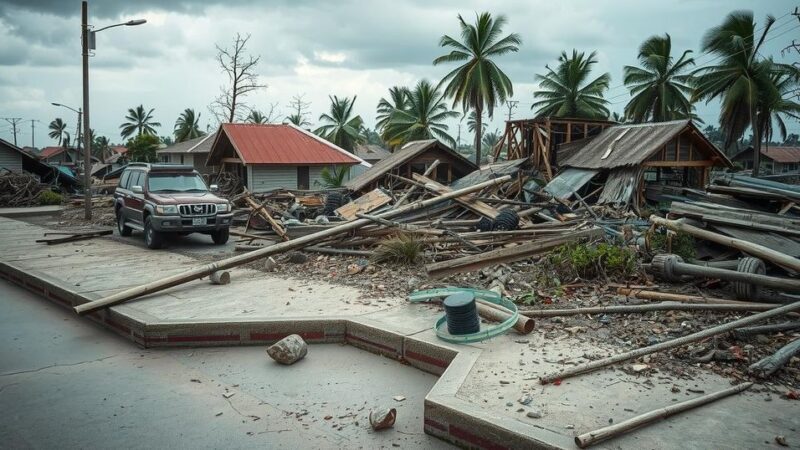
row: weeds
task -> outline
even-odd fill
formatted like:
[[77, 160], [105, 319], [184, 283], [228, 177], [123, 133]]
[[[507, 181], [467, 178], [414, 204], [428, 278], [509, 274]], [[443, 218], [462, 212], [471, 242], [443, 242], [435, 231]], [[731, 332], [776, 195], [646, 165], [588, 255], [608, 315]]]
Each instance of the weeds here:
[[63, 196], [55, 192], [48, 190], [46, 190], [41, 192], [37, 199], [39, 205], [60, 205], [63, 201]]
[[675, 254], [686, 260], [695, 258], [696, 254], [696, 249], [694, 237], [686, 233], [682, 232], [670, 233], [672, 235], [670, 244], [670, 239], [666, 233], [651, 231], [648, 236], [650, 252], [655, 254], [660, 253], [670, 253]]
[[546, 287], [560, 287], [561, 280], [578, 278], [591, 279], [599, 277], [626, 278], [635, 274], [637, 266], [637, 261], [635, 252], [629, 248], [601, 242], [602, 243], [571, 243], [563, 245], [557, 248], [541, 260], [544, 270], [536, 280]]
[[388, 262], [409, 265], [415, 265], [421, 261], [424, 253], [425, 245], [423, 241], [412, 235], [403, 234], [399, 234], [395, 236], [385, 239], [379, 243], [372, 258], [374, 262], [381, 263]]

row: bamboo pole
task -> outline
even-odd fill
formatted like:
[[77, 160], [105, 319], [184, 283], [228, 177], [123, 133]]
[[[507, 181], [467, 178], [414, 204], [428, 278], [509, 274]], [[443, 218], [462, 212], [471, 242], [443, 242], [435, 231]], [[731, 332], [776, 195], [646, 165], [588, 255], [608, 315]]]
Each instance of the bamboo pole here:
[[800, 338], [798, 338], [778, 350], [773, 354], [768, 356], [749, 366], [748, 372], [753, 375], [760, 378], [765, 378], [771, 375], [782, 367], [795, 355], [800, 353]]
[[575, 442], [578, 447], [585, 448], [598, 443], [621, 435], [638, 428], [656, 421], [715, 401], [743, 391], [751, 387], [753, 382], [746, 382], [736, 386], [689, 400], [657, 409], [621, 422], [579, 435], [575, 437]]
[[773, 250], [764, 246], [739, 239], [729, 237], [690, 225], [678, 220], [670, 220], [653, 215], [650, 215], [650, 221], [655, 224], [664, 226], [675, 231], [682, 231], [696, 237], [730, 247], [746, 253], [772, 262], [777, 265], [796, 272], [800, 272], [800, 259], [795, 258], [786, 254]]
[[[476, 303], [479, 313], [485, 317], [498, 322], [503, 322], [512, 316], [512, 312], [503, 306], [477, 299], [476, 298]], [[517, 321], [514, 326], [514, 329], [521, 334], [525, 335], [531, 333], [536, 325], [534, 320], [520, 314]]]
[[594, 307], [559, 309], [544, 309], [520, 310], [520, 313], [528, 317], [557, 317], [587, 314], [614, 314], [643, 313], [655, 311], [667, 311], [671, 310], [690, 311], [768, 311], [781, 305], [774, 304], [754, 303], [743, 302], [740, 304], [706, 304], [667, 302], [661, 302], [663, 303]]
[[616, 363], [633, 359], [646, 355], [673, 348], [731, 331], [737, 328], [800, 309], [800, 301], [746, 317], [679, 338], [615, 355], [610, 357], [594, 361], [557, 372], [541, 376], [541, 383], [546, 384], [558, 379], [566, 378], [593, 371]]
[[[394, 206], [395, 209], [401, 206], [407, 201], [409, 196], [416, 191], [416, 186], [412, 185], [397, 201]], [[429, 176], [433, 171], [440, 163], [440, 162], [437, 158], [423, 173], [424, 176]]]
[[709, 298], [698, 296], [652, 291], [639, 289], [635, 289], [623, 287], [619, 287], [616, 293], [623, 295], [635, 297], [641, 299], [683, 302], [700, 303], [735, 304], [749, 303], [747, 302], [717, 298]]
[[[184, 272], [157, 280], [143, 285], [133, 287], [97, 300], [79, 305], [74, 308], [78, 314], [85, 314], [106, 307], [118, 304], [141, 296], [146, 295], [202, 278], [218, 270], [233, 268], [265, 257], [291, 250], [303, 248], [323, 239], [348, 232], [357, 229], [373, 222], [367, 219], [357, 219], [337, 226], [291, 240], [283, 242], [254, 251], [193, 268]], [[511, 177], [507, 175], [426, 200], [413, 202], [405, 206], [376, 216], [385, 219], [392, 218], [408, 212], [425, 208], [471, 193], [479, 191], [490, 186], [508, 181]]]

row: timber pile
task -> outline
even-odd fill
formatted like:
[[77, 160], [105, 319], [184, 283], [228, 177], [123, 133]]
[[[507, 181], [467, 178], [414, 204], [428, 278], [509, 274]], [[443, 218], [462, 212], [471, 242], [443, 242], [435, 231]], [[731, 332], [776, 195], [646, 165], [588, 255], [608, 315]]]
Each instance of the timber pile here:
[[38, 198], [41, 192], [49, 188], [47, 184], [41, 183], [37, 176], [27, 173], [21, 173], [11, 172], [4, 169], [0, 174], [0, 207], [13, 207], [30, 206], [38, 204]]

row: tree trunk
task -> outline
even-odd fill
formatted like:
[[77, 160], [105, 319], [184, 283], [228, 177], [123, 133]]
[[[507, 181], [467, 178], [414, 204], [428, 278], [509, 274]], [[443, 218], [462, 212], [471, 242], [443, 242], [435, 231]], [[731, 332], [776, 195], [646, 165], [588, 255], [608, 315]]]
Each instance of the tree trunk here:
[[752, 177], [759, 177], [761, 156], [760, 154], [761, 144], [761, 139], [760, 139], [757, 115], [757, 111], [751, 111], [751, 126], [753, 134], [753, 162]]
[[477, 105], [475, 109], [476, 117], [475, 146], [476, 153], [475, 160], [475, 164], [480, 168], [481, 162], [481, 149], [482, 127], [482, 105]]

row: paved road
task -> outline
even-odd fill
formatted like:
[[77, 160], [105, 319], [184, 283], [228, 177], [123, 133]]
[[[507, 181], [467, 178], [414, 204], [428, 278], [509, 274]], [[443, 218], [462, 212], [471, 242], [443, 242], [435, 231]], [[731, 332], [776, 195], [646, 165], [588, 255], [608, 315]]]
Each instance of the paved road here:
[[[269, 361], [261, 347], [143, 350], [92, 323], [0, 279], [0, 412], [0, 445], [4, 448], [319, 448], [444, 448], [448, 445], [422, 433], [422, 402], [436, 378], [409, 367], [345, 345], [312, 345], [307, 359], [287, 368]], [[398, 409], [396, 429], [376, 433], [369, 429], [367, 415], [370, 407], [384, 403]], [[392, 401], [394, 395], [406, 396], [405, 402]]]

